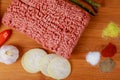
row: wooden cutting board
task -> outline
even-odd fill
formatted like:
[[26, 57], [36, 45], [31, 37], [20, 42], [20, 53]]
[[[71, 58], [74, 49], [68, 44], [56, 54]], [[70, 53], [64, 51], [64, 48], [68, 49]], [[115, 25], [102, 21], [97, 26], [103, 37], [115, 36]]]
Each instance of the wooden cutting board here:
[[[100, 8], [98, 16], [94, 17], [89, 24], [89, 25], [85, 30], [79, 41], [72, 54], [72, 56], [70, 59], [70, 61], [72, 65], [72, 71], [70, 76], [66, 79], [64, 80], [120, 80], [120, 38], [109, 40], [102, 39], [101, 36], [102, 31], [106, 26], [108, 23], [112, 21], [117, 23], [120, 24], [120, 0], [106, 0], [103, 7]], [[37, 47], [41, 48], [41, 45], [37, 44], [36, 42], [22, 34], [18, 32], [13, 30], [13, 32], [11, 38], [4, 44], [10, 44], [14, 45], [18, 47], [20, 51], [20, 57], [17, 62], [11, 65], [7, 65], [0, 63], [0, 80], [54, 80], [50, 78], [45, 76], [40, 73], [34, 74], [27, 73], [22, 67], [20, 62], [21, 60], [22, 55], [28, 50], [32, 48], [36, 48]], [[116, 67], [115, 68], [112, 72], [108, 73], [104, 73], [99, 70], [99, 65], [95, 66], [92, 66], [85, 61], [85, 57], [87, 52], [90, 51], [95, 51], [99, 50], [100, 51], [102, 47], [108, 44], [110, 42], [111, 42], [117, 45], [118, 52], [117, 53], [113, 58], [116, 63]], [[1, 18], [6, 10], [6, 9], [9, 5], [11, 1], [12, 0], [0, 0], [0, 16]], [[6, 29], [8, 29], [8, 27], [3, 25], [0, 22], [0, 31], [2, 31]], [[101, 61], [105, 59], [106, 58], [102, 58]]]

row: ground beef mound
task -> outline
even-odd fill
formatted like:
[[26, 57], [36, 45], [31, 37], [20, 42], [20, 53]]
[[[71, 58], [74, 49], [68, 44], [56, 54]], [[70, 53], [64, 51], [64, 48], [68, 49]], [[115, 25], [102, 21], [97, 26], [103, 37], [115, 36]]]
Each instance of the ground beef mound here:
[[11, 4], [4, 15], [2, 21], [3, 24], [23, 33], [30, 37], [36, 41], [44, 47], [44, 48], [56, 53], [57, 54], [62, 56], [66, 58], [68, 58], [70, 57], [73, 50], [78, 41], [81, 34], [85, 28], [87, 26], [90, 19], [90, 15], [85, 11], [83, 10], [78, 6], [66, 0], [13, 0]]

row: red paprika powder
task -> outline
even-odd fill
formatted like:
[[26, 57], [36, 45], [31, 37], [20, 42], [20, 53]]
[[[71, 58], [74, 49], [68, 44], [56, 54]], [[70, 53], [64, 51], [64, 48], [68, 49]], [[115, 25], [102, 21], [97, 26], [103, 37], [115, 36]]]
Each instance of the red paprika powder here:
[[116, 54], [117, 50], [116, 46], [114, 44], [110, 43], [101, 51], [102, 56], [105, 57], [112, 57]]

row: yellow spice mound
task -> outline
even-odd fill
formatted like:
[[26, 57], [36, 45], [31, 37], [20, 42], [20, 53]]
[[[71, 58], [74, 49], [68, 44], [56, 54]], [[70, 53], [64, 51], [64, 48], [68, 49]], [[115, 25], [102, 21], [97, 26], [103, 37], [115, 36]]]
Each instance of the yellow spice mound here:
[[120, 33], [120, 29], [117, 24], [113, 23], [115, 22], [110, 22], [107, 27], [103, 30], [102, 35], [103, 38], [108, 37], [109, 37], [113, 38], [118, 37], [119, 33]]

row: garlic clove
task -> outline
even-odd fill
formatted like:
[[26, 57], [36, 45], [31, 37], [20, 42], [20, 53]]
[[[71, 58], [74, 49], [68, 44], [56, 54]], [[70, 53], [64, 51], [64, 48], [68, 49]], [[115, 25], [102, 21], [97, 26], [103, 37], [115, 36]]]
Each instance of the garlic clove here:
[[15, 62], [16, 62], [17, 58], [18, 60], [19, 55], [19, 51], [15, 46], [11, 45], [3, 45], [0, 49], [0, 62], [7, 64], [11, 64]]

